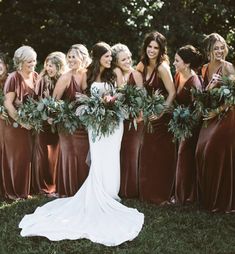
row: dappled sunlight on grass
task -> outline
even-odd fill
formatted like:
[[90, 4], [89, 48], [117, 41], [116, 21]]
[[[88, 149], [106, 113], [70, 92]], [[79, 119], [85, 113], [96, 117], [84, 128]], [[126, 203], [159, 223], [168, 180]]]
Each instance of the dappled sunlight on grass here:
[[145, 214], [145, 221], [144, 226], [138, 237], [132, 241], [128, 242], [116, 247], [106, 247], [99, 244], [95, 244], [85, 239], [73, 241], [66, 240], [57, 242], [50, 242], [48, 239], [40, 237], [32, 237], [24, 238], [20, 236], [20, 229], [18, 229], [18, 224], [24, 215], [33, 212], [38, 207], [53, 199], [42, 196], [33, 196], [32, 199], [16, 201], [12, 202], [0, 201], [0, 253], [27, 254], [93, 254], [119, 253], [128, 254], [147, 254], [168, 253], [180, 254], [217, 253], [235, 253], [234, 237], [235, 235], [235, 217], [231, 214], [212, 214], [208, 212], [199, 210], [196, 205], [191, 205], [183, 206], [170, 204], [172, 205], [157, 206], [153, 204], [144, 203], [137, 200], [123, 200], [124, 204], [130, 207], [134, 207]]

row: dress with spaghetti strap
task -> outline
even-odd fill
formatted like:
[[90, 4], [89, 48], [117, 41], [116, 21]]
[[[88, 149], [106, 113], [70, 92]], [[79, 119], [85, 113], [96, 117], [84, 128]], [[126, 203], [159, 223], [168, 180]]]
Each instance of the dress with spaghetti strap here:
[[[55, 186], [56, 166], [58, 155], [59, 148], [58, 145], [58, 133], [52, 133], [49, 123], [44, 123], [43, 129], [40, 133], [36, 133], [34, 136], [33, 157], [32, 162], [32, 172], [31, 191], [33, 194], [42, 193], [51, 193], [55, 192]], [[47, 95], [52, 96], [53, 91], [53, 87], [48, 87], [43, 76], [36, 84], [35, 92], [39, 98], [46, 98], [45, 92], [50, 93]]]
[[[121, 151], [121, 176], [120, 195], [121, 197], [132, 198], [137, 198], [139, 195], [139, 161], [140, 149], [142, 141], [144, 122], [138, 122], [136, 131], [132, 123], [131, 130], [129, 127], [131, 122], [128, 120], [124, 120], [124, 132], [122, 140]], [[129, 80], [127, 85], [135, 86], [136, 84], [134, 79], [133, 74], [130, 74]]]
[[[3, 146], [4, 134], [5, 120], [3, 119], [1, 119], [1, 114], [0, 117], [0, 197], [1, 197], [3, 193], [3, 189], [2, 174], [2, 156]], [[4, 85], [6, 80], [4, 79], [5, 80], [0, 80], [0, 89], [1, 93], [3, 93]]]
[[[140, 168], [139, 172], [140, 176], [139, 182], [140, 186], [139, 190], [140, 192], [140, 199], [145, 201], [149, 201], [158, 204], [164, 203], [170, 201], [173, 193], [174, 181], [175, 177], [176, 151], [176, 147], [173, 141], [172, 135], [168, 131], [168, 123], [171, 115], [165, 113], [163, 116], [156, 120], [152, 121], [153, 129], [152, 133], [148, 132], [146, 126], [145, 128], [143, 138], [143, 142], [140, 153]], [[148, 93], [148, 94], [152, 95], [154, 91], [159, 90], [162, 95], [166, 98], [167, 96], [167, 92], [163, 82], [158, 75], [157, 70], [154, 70], [149, 79], [146, 81], [146, 70], [144, 70], [143, 75], [144, 85]]]
[[[235, 121], [235, 110], [233, 106], [233, 109], [229, 110], [223, 118], [219, 119], [216, 117], [209, 120], [206, 127], [202, 127], [199, 136], [196, 151], [196, 164], [198, 176], [199, 202], [203, 208], [213, 212], [235, 212], [235, 127], [234, 129]], [[204, 77], [205, 83], [205, 87], [208, 83], [207, 70]], [[217, 71], [218, 75], [222, 73], [222, 67]]]
[[[200, 129], [200, 126], [197, 126], [193, 131], [193, 136], [182, 141], [179, 144], [176, 169], [175, 192], [175, 198], [177, 203], [183, 204], [189, 202], [195, 202], [197, 199], [197, 179], [195, 157], [195, 151], [199, 133]], [[179, 88], [180, 77], [178, 73], [175, 76], [175, 84], [177, 92], [176, 96], [176, 100], [177, 104], [182, 105], [188, 107], [192, 106], [192, 96], [190, 91], [192, 87], [201, 90], [202, 86], [201, 82], [197, 75], [191, 76], [185, 83], [182, 89], [180, 91]]]
[[[31, 131], [26, 129], [19, 126], [17, 128], [12, 125], [13, 121], [12, 119], [11, 124], [5, 124], [4, 129], [4, 136], [2, 150], [2, 172], [3, 194], [5, 198], [13, 199], [22, 198], [27, 198], [29, 194], [30, 190], [31, 163], [32, 155], [32, 138]], [[35, 95], [34, 91], [26, 85], [22, 76], [16, 71], [10, 74], [7, 79], [4, 88], [4, 93], [14, 92], [16, 94], [16, 98], [20, 103], [24, 103], [28, 97], [34, 97]], [[38, 74], [34, 73], [34, 82], [36, 82], [37, 75]]]
[[[56, 188], [56, 192], [61, 196], [73, 196], [78, 190], [81, 186], [85, 180], [88, 174], [88, 165], [86, 164], [86, 160], [89, 148], [88, 135], [86, 129], [79, 129], [72, 134], [60, 132], [59, 135], [59, 151], [57, 167]], [[82, 92], [79, 84], [78, 84], [75, 79], [72, 75], [70, 83], [68, 87], [65, 91], [61, 99], [66, 100], [70, 102], [76, 99], [75, 98], [76, 92]]]

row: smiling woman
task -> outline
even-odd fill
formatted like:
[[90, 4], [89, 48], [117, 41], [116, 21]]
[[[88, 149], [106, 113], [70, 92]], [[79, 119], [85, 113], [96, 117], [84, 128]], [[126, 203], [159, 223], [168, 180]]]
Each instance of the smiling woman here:
[[[94, 140], [92, 136], [92, 128], [88, 128], [91, 159], [91, 164], [88, 177], [80, 189], [73, 197], [58, 199], [48, 203], [41, 207], [37, 208], [33, 214], [27, 215], [20, 222], [19, 227], [22, 228], [21, 236], [44, 236], [53, 241], [68, 239], [74, 240], [84, 238], [89, 239], [94, 242], [110, 246], [114, 246], [119, 245], [126, 241], [130, 241], [137, 237], [144, 223], [144, 215], [135, 209], [127, 207], [119, 203], [120, 199], [118, 194], [120, 183], [120, 149], [123, 132], [123, 123], [121, 117], [118, 117], [118, 124], [113, 132]], [[88, 69], [87, 85], [91, 95], [97, 95], [101, 98], [108, 94], [112, 94], [115, 82], [114, 76], [111, 67], [111, 49], [109, 45], [103, 42], [94, 45], [92, 52], [92, 62]]]
[[[159, 117], [154, 115], [149, 118], [149, 120], [153, 127], [153, 133], [148, 132], [147, 128], [145, 128], [143, 137], [142, 146], [140, 153], [140, 196], [141, 200], [151, 201], [157, 204], [162, 204], [170, 201], [173, 188], [175, 173], [175, 163], [176, 159], [175, 154], [175, 146], [172, 140], [172, 135], [168, 131], [167, 123], [169, 122], [170, 116], [167, 112]], [[141, 60], [136, 69], [142, 73], [144, 84], [144, 86], [151, 97], [157, 89], [165, 98], [165, 103], [166, 107], [170, 106], [175, 96], [175, 88], [170, 70], [166, 45], [166, 39], [160, 32], [152, 32], [147, 34], [143, 43]]]
[[36, 52], [30, 46], [22, 46], [15, 51], [14, 58], [14, 63], [17, 70], [9, 75], [4, 86], [5, 100], [4, 104], [7, 110], [12, 122], [18, 122], [19, 126], [15, 128], [11, 125], [6, 125], [4, 129], [4, 138], [3, 145], [4, 147], [2, 156], [3, 160], [2, 162], [3, 176], [3, 197], [11, 199], [28, 198], [30, 189], [30, 184], [32, 148], [32, 140], [30, 127], [20, 123], [20, 120], [17, 116], [17, 107], [21, 104], [25, 103], [28, 97], [34, 97], [35, 93], [34, 91], [37, 75], [34, 71], [36, 64]]
[[[203, 208], [214, 212], [218, 211], [227, 212], [235, 212], [235, 159], [235, 130], [234, 126], [235, 120], [235, 112], [234, 107], [226, 109], [226, 116], [221, 119], [215, 117], [210, 119], [207, 124], [207, 128], [201, 128], [197, 145], [196, 154], [196, 163], [198, 176], [199, 196]], [[205, 38], [205, 49], [209, 62], [209, 63], [203, 66], [202, 73], [204, 80], [204, 84], [206, 91], [211, 92], [216, 89], [221, 85], [221, 77], [226, 76], [235, 75], [235, 70], [233, 65], [225, 60], [228, 52], [228, 47], [226, 42], [223, 37], [216, 33], [212, 33]], [[225, 102], [221, 100], [218, 102], [219, 106], [223, 107]], [[210, 101], [212, 104], [214, 101]]]
[[[87, 133], [85, 129], [78, 129], [72, 134], [60, 132], [59, 135], [59, 146], [60, 148], [58, 158], [56, 182], [56, 192], [61, 196], [71, 196], [75, 194], [81, 186], [86, 178], [88, 173], [88, 165], [85, 163], [89, 147]], [[76, 97], [75, 98], [76, 92], [83, 93], [85, 89], [86, 69], [90, 62], [90, 59], [87, 48], [81, 44], [74, 44], [68, 51], [67, 56], [67, 60], [70, 70], [62, 75], [57, 82], [52, 96], [56, 99], [61, 99], [70, 102], [75, 101]]]
[[[31, 192], [34, 194], [42, 193], [40, 194], [47, 194], [55, 192], [55, 184], [56, 164], [58, 152], [58, 133], [52, 133], [50, 125], [48, 123], [44, 123], [43, 127], [43, 131], [34, 135], [34, 145], [33, 150], [32, 169]], [[44, 63], [44, 67], [42, 71], [39, 76], [35, 89], [38, 99], [45, 98], [52, 96], [53, 91], [56, 83], [59, 78], [64, 72], [66, 68], [66, 58], [64, 53], [60, 52], [53, 52], [47, 56]]]

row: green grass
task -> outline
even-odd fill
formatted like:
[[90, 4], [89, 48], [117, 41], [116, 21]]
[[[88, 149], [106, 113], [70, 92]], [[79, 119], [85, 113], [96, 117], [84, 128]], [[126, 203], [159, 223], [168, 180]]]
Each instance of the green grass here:
[[48, 198], [37, 196], [30, 200], [18, 201], [10, 203], [0, 200], [0, 254], [91, 254], [110, 254], [114, 253], [123, 254], [155, 254], [160, 253], [166, 254], [170, 253], [179, 254], [195, 254], [199, 253], [212, 254], [222, 253], [231, 254], [235, 254], [235, 216], [230, 214], [213, 214], [198, 210], [197, 206], [189, 206], [169, 205], [160, 207], [155, 205], [148, 204], [134, 200], [125, 200], [124, 202], [127, 206], [134, 207], [145, 214], [145, 221], [144, 226], [138, 237], [131, 242], [127, 242], [117, 247], [106, 247], [99, 244], [95, 244], [88, 240], [83, 239], [74, 241], [65, 240], [58, 242], [51, 242], [45, 238], [37, 237], [24, 238], [20, 236], [20, 229], [18, 229], [18, 224], [24, 215], [33, 212], [37, 206], [41, 205], [50, 200]]

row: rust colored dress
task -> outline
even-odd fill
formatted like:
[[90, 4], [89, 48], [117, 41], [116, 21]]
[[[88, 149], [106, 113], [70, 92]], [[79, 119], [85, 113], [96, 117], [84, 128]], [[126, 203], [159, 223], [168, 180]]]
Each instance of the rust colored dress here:
[[[139, 183], [140, 199], [144, 201], [154, 202], [152, 203], [159, 204], [164, 203], [170, 201], [173, 191], [175, 175], [176, 157], [176, 148], [173, 142], [173, 137], [168, 131], [168, 123], [170, 119], [170, 115], [164, 114], [162, 117], [152, 122], [153, 128], [153, 133], [148, 133], [146, 126], [144, 131], [143, 142], [140, 153], [140, 176]], [[149, 94], [151, 94], [158, 89], [167, 98], [167, 92], [164, 85], [162, 80], [159, 78], [156, 70], [153, 72], [148, 80], [146, 80], [145, 69], [143, 75], [144, 84]]]
[[[32, 153], [32, 138], [31, 131], [24, 128], [20, 126], [16, 128], [12, 126], [12, 124], [9, 125], [5, 124], [4, 129], [4, 136], [2, 150], [2, 169], [3, 196], [8, 199], [27, 198], [29, 194], [30, 190], [31, 165]], [[14, 92], [16, 93], [16, 97], [22, 104], [30, 96], [35, 96], [34, 91], [26, 85], [22, 76], [17, 72], [12, 72], [8, 77], [5, 84], [4, 89], [4, 93]], [[35, 72], [34, 78], [36, 83], [37, 74]]]
[[[207, 127], [202, 127], [199, 136], [196, 152], [196, 164], [198, 176], [199, 194], [199, 199], [200, 203], [203, 208], [213, 212], [235, 212], [235, 127], [235, 110], [234, 108], [227, 113], [222, 119], [214, 118], [208, 121]], [[206, 88], [208, 83], [207, 70], [206, 70], [204, 79]], [[221, 73], [221, 69], [216, 73]]]
[[[142, 140], [144, 124], [141, 122], [137, 124], [137, 131], [132, 125], [130, 130], [129, 127], [130, 121], [124, 121], [124, 132], [122, 140], [120, 157], [121, 161], [121, 176], [120, 193], [119, 193], [121, 197], [132, 198], [137, 198], [139, 195], [139, 161], [140, 149]], [[132, 74], [131, 74], [127, 85], [136, 85]]]
[[[177, 203], [183, 204], [189, 202], [193, 202], [197, 200], [197, 179], [195, 157], [195, 151], [197, 143], [199, 133], [200, 129], [200, 125], [193, 130], [192, 137], [180, 142], [178, 152], [176, 171], [175, 190], [175, 198]], [[192, 105], [192, 96], [190, 90], [193, 86], [194, 87], [200, 90], [202, 89], [200, 80], [197, 75], [192, 76], [185, 82], [184, 87], [180, 90], [178, 90], [180, 80], [179, 74], [176, 74], [175, 79], [175, 84], [177, 92], [176, 96], [176, 100], [179, 105], [189, 106]]]
[[[5, 122], [2, 118], [1, 120], [1, 115], [0, 118], [0, 197], [2, 197], [3, 189], [2, 172], [2, 154], [3, 146], [4, 134], [4, 130]], [[4, 85], [7, 77], [6, 75], [6, 78], [2, 79], [0, 79], [0, 91], [3, 92]]]
[[[79, 129], [73, 134], [59, 133], [59, 150], [57, 171], [56, 188], [56, 192], [61, 196], [73, 196], [79, 189], [87, 177], [88, 173], [88, 165], [86, 164], [86, 160], [89, 148], [89, 144], [87, 131], [83, 129]], [[62, 96], [62, 100], [72, 101], [76, 99], [75, 98], [76, 92], [82, 92], [80, 87], [75, 80], [73, 75], [69, 86]]]
[[[32, 170], [31, 193], [51, 193], [55, 192], [55, 186], [56, 166], [58, 155], [59, 148], [58, 145], [58, 133], [51, 133], [51, 129], [49, 124], [45, 123], [43, 131], [35, 134], [34, 139], [33, 153], [32, 166]], [[45, 98], [44, 92], [47, 88], [43, 78], [41, 78], [37, 84], [35, 90], [37, 95], [41, 98]], [[52, 96], [53, 88], [49, 89], [49, 95]]]

